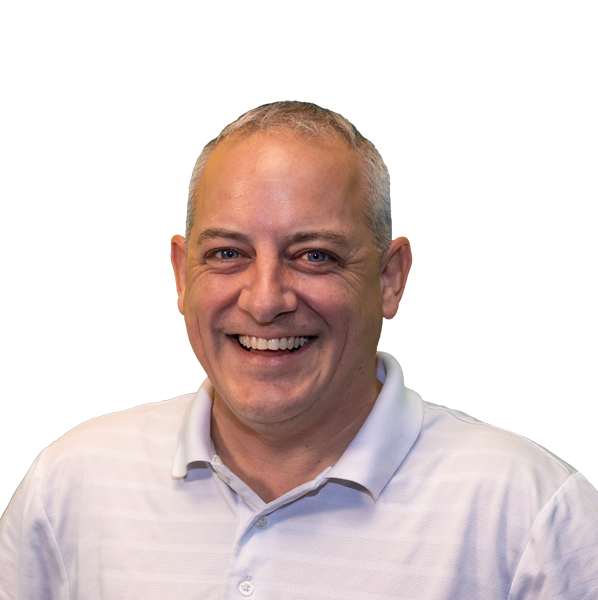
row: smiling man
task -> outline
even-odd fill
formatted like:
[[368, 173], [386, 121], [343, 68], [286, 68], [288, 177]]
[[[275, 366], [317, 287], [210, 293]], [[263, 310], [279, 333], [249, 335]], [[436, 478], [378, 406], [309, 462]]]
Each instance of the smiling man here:
[[221, 460], [267, 502], [318, 476], [324, 465], [334, 465], [362, 425], [375, 401], [381, 387], [376, 377], [376, 349], [383, 318], [395, 315], [412, 259], [406, 238], [392, 241], [381, 254], [365, 213], [367, 191], [358, 155], [342, 136], [322, 137], [273, 128], [250, 135], [231, 135], [214, 149], [193, 193], [195, 216], [188, 240], [176, 235], [172, 242], [172, 258], [177, 280], [180, 311], [184, 314], [191, 345], [215, 388], [212, 412], [212, 439]]
[[347, 599], [467, 599], [598, 598], [598, 492], [573, 468], [530, 441], [422, 399], [403, 385], [402, 371], [393, 357], [376, 351], [383, 319], [395, 316], [412, 262], [407, 238], [391, 239], [389, 178], [385, 165], [373, 145], [340, 115], [308, 103], [280, 102], [252, 110], [224, 129], [202, 152], [191, 179], [186, 236], [172, 238], [172, 260], [181, 310], [193, 350], [209, 377], [196, 393], [93, 420], [73, 430], [39, 455], [0, 522], [0, 598], [176, 598]]

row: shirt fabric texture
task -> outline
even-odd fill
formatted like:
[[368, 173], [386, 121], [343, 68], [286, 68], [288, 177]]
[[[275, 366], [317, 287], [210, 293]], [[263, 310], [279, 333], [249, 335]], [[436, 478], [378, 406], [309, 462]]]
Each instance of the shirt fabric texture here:
[[267, 505], [222, 463], [210, 443], [210, 421], [213, 387], [207, 379], [196, 393], [102, 417], [82, 424], [40, 453], [0, 521], [0, 600], [192, 599], [317, 600], [594, 599], [598, 598], [598, 492], [573, 468], [529, 440], [478, 421], [460, 412], [423, 401], [416, 393], [404, 387], [401, 367], [390, 355], [379, 353], [377, 376], [384, 384], [371, 413], [338, 462], [325, 468], [320, 475]]

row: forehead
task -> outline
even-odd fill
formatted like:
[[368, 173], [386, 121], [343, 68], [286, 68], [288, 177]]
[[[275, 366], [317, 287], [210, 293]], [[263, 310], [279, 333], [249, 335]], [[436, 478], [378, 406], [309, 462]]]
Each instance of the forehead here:
[[213, 191], [215, 187], [222, 188], [240, 184], [244, 181], [261, 179], [286, 180], [290, 183], [300, 178], [305, 185], [328, 187], [334, 185], [355, 185], [360, 178], [360, 172], [357, 155], [342, 138], [326, 139], [288, 132], [275, 130], [254, 134], [243, 138], [231, 137], [223, 142], [214, 150], [207, 163], [199, 191]]
[[204, 226], [213, 226], [212, 219], [249, 219], [257, 214], [262, 223], [270, 219], [281, 225], [290, 226], [293, 221], [317, 220], [328, 219], [331, 226], [352, 223], [358, 226], [363, 220], [364, 189], [359, 157], [342, 138], [325, 139], [277, 131], [269, 131], [242, 138], [228, 138], [212, 152], [196, 191], [196, 218]]

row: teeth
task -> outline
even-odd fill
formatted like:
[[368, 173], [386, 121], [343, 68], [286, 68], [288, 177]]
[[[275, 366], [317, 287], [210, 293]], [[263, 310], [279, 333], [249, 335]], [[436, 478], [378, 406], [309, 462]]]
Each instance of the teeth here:
[[296, 349], [302, 346], [311, 339], [309, 336], [297, 336], [278, 338], [274, 338], [268, 339], [245, 335], [239, 335], [238, 340], [244, 347], [262, 350], [287, 350]]

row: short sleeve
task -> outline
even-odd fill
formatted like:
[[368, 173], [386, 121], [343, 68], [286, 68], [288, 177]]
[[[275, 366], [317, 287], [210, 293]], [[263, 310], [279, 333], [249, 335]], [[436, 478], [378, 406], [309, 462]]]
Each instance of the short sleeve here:
[[509, 600], [543, 600], [548, 599], [571, 600], [598, 599], [598, 491], [578, 472], [567, 479], [538, 515], [531, 530], [530, 537], [512, 583]]
[[66, 600], [69, 596], [66, 573], [55, 535], [39, 495], [39, 487], [43, 479], [43, 452], [36, 460], [14, 495], [0, 521], [0, 600]]

